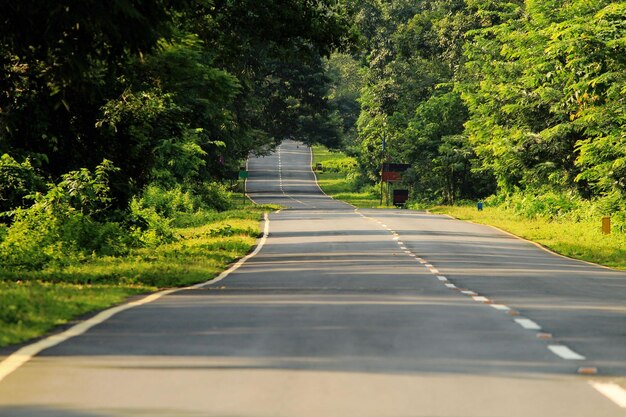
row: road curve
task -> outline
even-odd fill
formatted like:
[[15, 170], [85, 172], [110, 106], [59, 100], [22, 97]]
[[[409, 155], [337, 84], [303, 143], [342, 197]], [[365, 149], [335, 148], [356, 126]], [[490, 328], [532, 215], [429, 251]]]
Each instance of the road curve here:
[[[258, 203], [276, 203], [290, 208], [270, 215], [269, 236], [261, 251], [223, 281], [201, 288], [180, 291], [120, 313], [83, 334], [44, 351], [0, 382], [0, 416], [67, 417], [161, 416], [356, 417], [564, 416], [569, 417], [626, 416], [626, 409], [618, 404], [626, 368], [626, 274], [559, 257], [491, 228], [422, 213], [399, 210], [360, 210], [322, 195], [309, 168], [310, 149], [288, 140], [273, 155], [249, 160], [248, 194]], [[578, 376], [578, 368], [598, 368], [599, 376]]]

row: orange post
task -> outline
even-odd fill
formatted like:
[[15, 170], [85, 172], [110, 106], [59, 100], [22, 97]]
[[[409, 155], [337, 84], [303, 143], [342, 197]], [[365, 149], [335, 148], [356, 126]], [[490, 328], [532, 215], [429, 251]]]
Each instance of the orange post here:
[[611, 224], [610, 217], [603, 217], [602, 220], [602, 230], [603, 234], [607, 234], [607, 235], [611, 233]]

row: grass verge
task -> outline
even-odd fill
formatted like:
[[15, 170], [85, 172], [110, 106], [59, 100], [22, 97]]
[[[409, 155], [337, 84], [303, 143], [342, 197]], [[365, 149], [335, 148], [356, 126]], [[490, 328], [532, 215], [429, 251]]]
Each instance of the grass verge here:
[[461, 220], [467, 220], [477, 223], [494, 226], [502, 229], [522, 238], [536, 242], [562, 255], [573, 258], [595, 263], [622, 270], [626, 270], [626, 236], [616, 233], [608, 235], [602, 234], [600, 219], [596, 222], [584, 221], [552, 220], [541, 218], [529, 219], [518, 215], [510, 210], [498, 207], [487, 207], [481, 212], [477, 211], [475, 207], [463, 206], [437, 206], [429, 210], [434, 213], [450, 215]]
[[379, 191], [374, 186], [359, 187], [358, 183], [355, 159], [345, 155], [343, 152], [331, 151], [324, 146], [316, 145], [313, 148], [313, 167], [317, 166], [318, 163], [322, 164], [322, 170], [316, 170], [319, 185], [324, 192], [330, 196], [337, 199], [348, 203], [360, 208], [366, 208], [379, 207], [380, 203]]
[[[474, 206], [439, 206], [430, 208], [431, 213], [447, 214], [459, 219], [497, 227], [528, 240], [536, 242], [553, 251], [568, 257], [595, 263], [626, 271], [626, 235], [617, 233], [606, 235], [602, 234], [600, 220], [596, 222], [565, 220], [549, 220], [541, 217], [530, 219], [519, 215], [512, 211], [499, 207], [487, 207], [479, 213]], [[354, 159], [347, 157], [344, 153], [331, 151], [321, 146], [313, 146], [314, 164], [321, 163], [324, 168], [323, 172], [317, 172], [320, 187], [329, 195], [335, 198], [363, 208], [380, 207], [378, 190], [371, 187], [365, 190], [358, 190], [355, 179]]]
[[225, 269], [227, 265], [249, 252], [260, 233], [259, 221], [263, 213], [276, 207], [247, 205], [248, 206], [222, 212], [208, 212], [182, 215], [174, 220], [177, 241], [150, 249], [146, 248], [132, 250], [126, 257], [95, 257], [84, 263], [60, 269], [46, 269], [39, 271], [18, 271], [0, 270], [0, 347], [18, 343], [44, 334], [54, 327], [69, 322], [75, 317], [120, 303], [133, 295], [154, 291], [160, 288], [184, 286], [211, 279]]

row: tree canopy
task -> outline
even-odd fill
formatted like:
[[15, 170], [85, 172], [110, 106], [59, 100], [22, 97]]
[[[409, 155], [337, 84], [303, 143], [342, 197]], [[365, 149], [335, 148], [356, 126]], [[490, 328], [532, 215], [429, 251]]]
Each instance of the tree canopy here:
[[[107, 3], [85, 0], [77, 2], [58, 1], [46, 8], [33, 1], [4, 2], [0, 40], [0, 154], [6, 154], [6, 171], [24, 173], [23, 183], [42, 184], [31, 179], [33, 172], [49, 182], [70, 171], [95, 167], [106, 159], [120, 169], [110, 174], [114, 197], [120, 207], [152, 181], [169, 188], [178, 184], [231, 178], [248, 154], [269, 152], [286, 137], [346, 149], [357, 157], [364, 182], [379, 181], [382, 160], [411, 164], [403, 180], [416, 200], [447, 203], [497, 194], [560, 192], [622, 208], [626, 189], [626, 150], [624, 122], [626, 3], [605, 1], [467, 0], [400, 1], [372, 0], [195, 0], [161, 1], [117, 0]], [[24, 205], [24, 188], [7, 188], [5, 207]]]
[[[355, 17], [353, 30], [358, 34], [359, 46], [351, 55], [360, 64], [364, 79], [359, 94], [360, 111], [354, 149], [364, 174], [371, 182], [379, 179], [381, 158], [412, 164], [404, 180], [418, 200], [451, 203], [460, 199], [477, 199], [493, 194], [559, 192], [594, 200], [611, 201], [610, 207], [624, 206], [626, 174], [624, 112], [624, 51], [626, 3], [605, 1], [591, 2], [581, 0], [568, 2], [521, 0], [498, 2], [488, 0], [376, 1], [344, 1]], [[382, 150], [383, 137], [387, 145], [384, 156]]]
[[53, 180], [66, 172], [84, 167], [93, 168], [106, 158], [119, 168], [112, 182], [117, 201], [122, 205], [152, 180], [171, 185], [178, 182], [230, 178], [250, 152], [267, 152], [285, 138], [297, 137], [308, 142], [339, 143], [340, 127], [328, 98], [330, 82], [324, 71], [324, 57], [350, 43], [348, 19], [344, 6], [332, 0], [286, 0], [263, 2], [244, 0], [159, 1], [117, 0], [109, 3], [87, 0], [77, 2], [61, 1], [45, 7], [34, 1], [4, 2], [0, 43], [0, 154], [9, 154], [20, 162], [27, 159], [45, 176]]

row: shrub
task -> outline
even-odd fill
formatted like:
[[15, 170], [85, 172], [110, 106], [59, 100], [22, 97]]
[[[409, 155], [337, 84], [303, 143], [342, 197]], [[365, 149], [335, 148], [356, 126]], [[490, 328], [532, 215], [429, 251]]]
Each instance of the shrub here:
[[139, 199], [136, 199], [136, 204], [140, 207], [153, 209], [161, 216], [172, 218], [178, 213], [192, 213], [200, 209], [202, 204], [199, 198], [195, 196], [189, 191], [184, 191], [180, 185], [170, 189], [166, 189], [154, 184], [147, 186]]
[[175, 241], [176, 239], [171, 227], [172, 219], [162, 215], [153, 207], [147, 207], [143, 204], [142, 199], [132, 198], [130, 205], [130, 210], [128, 222], [130, 229], [130, 236], [132, 237], [134, 244], [138, 246], [155, 247], [161, 244]]
[[220, 211], [225, 211], [232, 207], [232, 203], [231, 194], [226, 185], [220, 183], [214, 182], [211, 183], [205, 182], [193, 186], [193, 190], [205, 208]]
[[331, 172], [340, 172], [348, 174], [357, 171], [357, 163], [355, 158], [346, 156], [344, 157], [323, 161], [322, 164], [324, 171]]
[[554, 219], [571, 216], [583, 209], [585, 204], [582, 198], [572, 192], [557, 192], [550, 189], [540, 190], [527, 190], [523, 193], [517, 192], [507, 196], [503, 206], [513, 209], [518, 214], [527, 218], [542, 217], [548, 219]]
[[109, 206], [111, 199], [109, 195], [108, 174], [116, 170], [110, 161], [105, 160], [93, 172], [83, 169], [63, 175], [59, 184], [51, 184], [46, 194], [38, 193], [34, 195], [34, 202], [29, 208], [18, 208], [12, 212], [12, 225], [6, 229], [5, 235], [0, 244], [0, 262], [3, 266], [18, 269], [40, 269], [49, 265], [62, 267], [77, 262], [94, 253], [112, 255], [124, 252], [127, 239], [121, 227], [115, 223], [97, 221], [95, 217], [103, 213]]
[[32, 165], [29, 159], [19, 163], [7, 153], [0, 157], [0, 213], [5, 212], [21, 207], [26, 207], [31, 201], [27, 197], [36, 192], [40, 192], [45, 190], [45, 182]]

